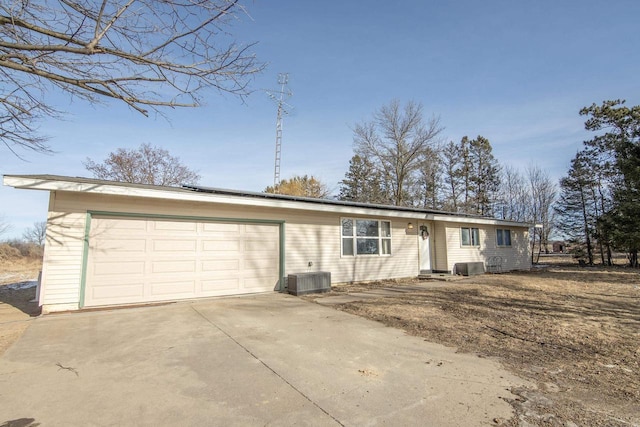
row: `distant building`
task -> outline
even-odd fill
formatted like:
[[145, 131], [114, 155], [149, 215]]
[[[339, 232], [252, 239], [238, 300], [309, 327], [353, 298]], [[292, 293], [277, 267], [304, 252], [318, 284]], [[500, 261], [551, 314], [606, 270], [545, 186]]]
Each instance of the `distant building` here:
[[568, 252], [568, 250], [566, 242], [562, 241], [555, 241], [553, 242], [552, 243], [552, 252], [555, 253], [564, 253]]

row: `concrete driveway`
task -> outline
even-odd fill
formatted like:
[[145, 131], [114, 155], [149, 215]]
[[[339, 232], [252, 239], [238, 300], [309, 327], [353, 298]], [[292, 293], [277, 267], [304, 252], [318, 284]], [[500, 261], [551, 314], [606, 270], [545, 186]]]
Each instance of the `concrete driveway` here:
[[490, 425], [495, 418], [510, 418], [512, 409], [504, 399], [512, 397], [507, 388], [525, 384], [490, 360], [460, 353], [370, 321], [280, 293], [172, 304], [162, 306], [44, 316], [33, 321], [24, 335], [0, 359], [0, 426], [14, 425], [10, 421], [36, 426], [204, 425], [345, 426], [389, 425], [461, 426]]

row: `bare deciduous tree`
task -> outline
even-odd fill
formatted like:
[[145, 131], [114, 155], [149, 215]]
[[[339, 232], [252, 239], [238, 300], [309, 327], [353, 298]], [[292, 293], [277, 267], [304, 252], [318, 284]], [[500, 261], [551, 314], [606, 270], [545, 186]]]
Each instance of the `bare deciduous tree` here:
[[23, 234], [23, 239], [28, 242], [36, 244], [40, 246], [44, 245], [46, 235], [46, 231], [47, 221], [40, 221], [38, 222], [34, 222], [33, 226], [25, 230]]
[[420, 166], [425, 150], [438, 142], [438, 138], [442, 128], [437, 117], [433, 117], [425, 122], [422, 105], [414, 102], [408, 102], [403, 108], [398, 101], [393, 101], [375, 112], [372, 121], [357, 124], [354, 129], [354, 152], [358, 155], [369, 160], [382, 175], [391, 190], [392, 202], [396, 205], [405, 205], [409, 200], [407, 191]]
[[[555, 223], [555, 214], [554, 205], [556, 201], [557, 193], [557, 185], [550, 178], [548, 172], [541, 169], [537, 166], [529, 166], [526, 171], [527, 179], [530, 187], [531, 205], [530, 217], [532, 221], [542, 228], [534, 228], [531, 244], [531, 249], [532, 263], [538, 261], [540, 253], [544, 251], [548, 253], [548, 242]], [[536, 239], [538, 246], [538, 257], [534, 259], [536, 244]]]
[[1, 216], [0, 214], [0, 236], [1, 236], [5, 233], [11, 229], [11, 224], [8, 222], [7, 221], [3, 213]]
[[509, 166], [503, 168], [502, 173], [502, 177], [497, 204], [495, 209], [497, 217], [502, 219], [516, 221], [526, 221], [529, 214], [531, 202], [530, 193], [524, 178], [517, 169]]
[[167, 186], [179, 186], [183, 184], [196, 184], [200, 178], [198, 173], [183, 165], [178, 157], [173, 156], [166, 150], [143, 143], [138, 149], [126, 149], [120, 148], [110, 154], [102, 163], [98, 163], [88, 158], [84, 163], [85, 168], [92, 173], [95, 178], [107, 180], [144, 184]]
[[250, 51], [252, 45], [238, 46], [225, 29], [244, 10], [237, 0], [164, 0], [55, 0], [43, 2], [14, 0], [0, 2], [0, 139], [15, 155], [17, 147], [47, 152], [46, 140], [37, 133], [37, 121], [43, 117], [54, 117], [62, 113], [45, 99], [47, 94], [55, 86], [70, 95], [92, 103], [109, 98], [123, 102], [145, 116], [151, 108], [158, 112], [160, 107], [200, 106], [203, 89], [212, 87], [224, 92], [242, 96], [247, 95], [249, 78], [264, 68]]

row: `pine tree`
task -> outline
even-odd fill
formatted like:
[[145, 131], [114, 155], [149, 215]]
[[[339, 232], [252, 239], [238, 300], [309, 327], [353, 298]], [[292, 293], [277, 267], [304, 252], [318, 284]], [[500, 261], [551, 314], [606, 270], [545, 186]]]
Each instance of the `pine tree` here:
[[640, 248], [640, 106], [624, 107], [624, 100], [604, 101], [600, 106], [594, 104], [581, 110], [579, 114], [591, 117], [585, 122], [585, 129], [593, 131], [607, 131], [585, 142], [586, 146], [598, 153], [609, 162], [613, 187], [612, 208], [602, 215], [600, 222], [602, 229], [614, 246], [627, 251], [630, 265], [639, 268], [638, 255]]
[[458, 212], [460, 205], [460, 198], [463, 191], [462, 185], [463, 178], [461, 173], [462, 169], [462, 160], [460, 146], [451, 141], [441, 149], [442, 167], [443, 171], [442, 176], [443, 181], [442, 188], [444, 196], [443, 205], [443, 209], [453, 212]]
[[572, 161], [567, 176], [560, 179], [560, 196], [556, 206], [556, 211], [559, 216], [558, 226], [569, 238], [573, 242], [584, 245], [588, 264], [593, 265], [593, 247], [591, 239], [597, 218], [593, 215], [590, 189], [595, 185], [583, 155], [579, 152]]
[[426, 208], [437, 209], [441, 208], [441, 198], [443, 178], [443, 169], [441, 151], [439, 147], [435, 147], [426, 149], [421, 162], [420, 166], [416, 192], [420, 197], [416, 204], [417, 206]]
[[492, 152], [492, 148], [489, 140], [479, 135], [476, 139], [470, 141], [469, 146], [469, 159], [471, 172], [469, 182], [472, 195], [471, 204], [471, 213], [482, 215], [492, 215], [493, 200], [494, 200], [499, 188], [500, 167]]
[[349, 169], [340, 184], [338, 199], [344, 201], [381, 204], [388, 204], [390, 201], [384, 189], [382, 176], [369, 160], [358, 155], [354, 155], [350, 161]]

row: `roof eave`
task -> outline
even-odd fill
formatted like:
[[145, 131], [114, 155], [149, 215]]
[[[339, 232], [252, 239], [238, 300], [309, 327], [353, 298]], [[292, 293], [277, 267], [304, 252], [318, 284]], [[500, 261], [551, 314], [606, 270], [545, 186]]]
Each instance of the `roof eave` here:
[[308, 211], [337, 213], [343, 215], [351, 215], [393, 217], [417, 220], [429, 220], [473, 224], [500, 225], [516, 227], [530, 227], [529, 224], [517, 222], [434, 211], [430, 211], [407, 208], [395, 208], [391, 206], [352, 204], [323, 200], [283, 197], [256, 197], [257, 193], [244, 193], [231, 190], [207, 189], [210, 191], [194, 191], [193, 189], [122, 183], [83, 178], [66, 177], [47, 175], [3, 175], [3, 184], [20, 189], [47, 191], [57, 191], [80, 192], [121, 196], [149, 198], [182, 201], [187, 201], [244, 206], [264, 207]]

